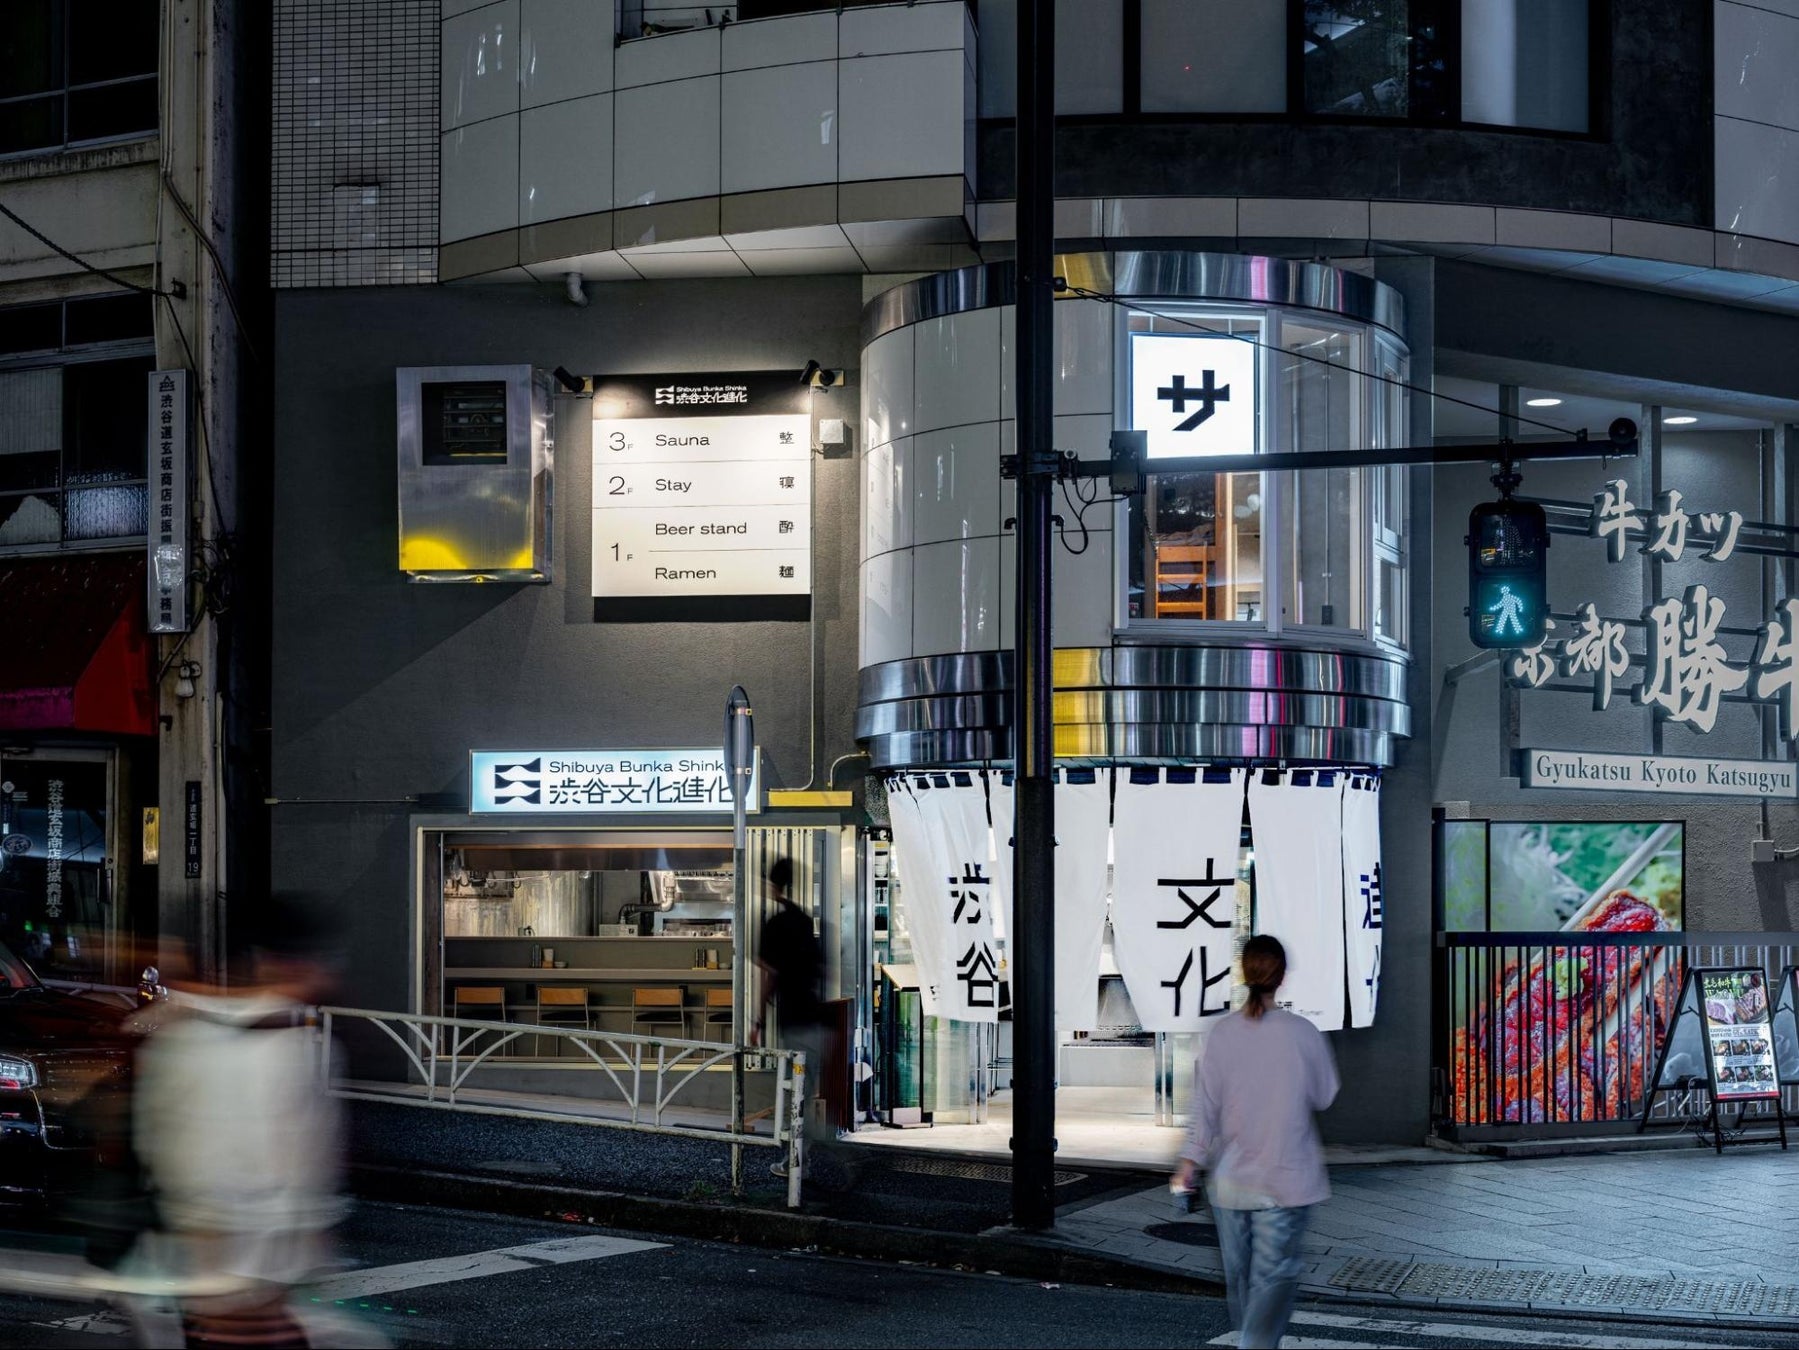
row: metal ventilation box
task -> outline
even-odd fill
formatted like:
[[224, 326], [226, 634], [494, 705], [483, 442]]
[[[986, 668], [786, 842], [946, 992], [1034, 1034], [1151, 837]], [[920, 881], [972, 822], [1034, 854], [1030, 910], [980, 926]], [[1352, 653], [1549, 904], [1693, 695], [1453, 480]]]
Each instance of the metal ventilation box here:
[[554, 405], [549, 376], [526, 365], [401, 368], [396, 370], [400, 569], [417, 582], [547, 582], [550, 576], [554, 430]]

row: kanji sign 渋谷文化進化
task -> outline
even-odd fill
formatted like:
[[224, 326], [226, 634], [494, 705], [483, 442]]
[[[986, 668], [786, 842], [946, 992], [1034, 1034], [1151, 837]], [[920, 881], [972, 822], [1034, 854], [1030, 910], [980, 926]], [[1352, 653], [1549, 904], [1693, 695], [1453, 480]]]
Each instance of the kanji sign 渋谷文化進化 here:
[[[471, 811], [477, 813], [718, 813], [732, 810], [732, 799], [721, 748], [617, 751], [523, 751], [471, 753]], [[759, 761], [749, 791], [748, 810], [760, 810]]]

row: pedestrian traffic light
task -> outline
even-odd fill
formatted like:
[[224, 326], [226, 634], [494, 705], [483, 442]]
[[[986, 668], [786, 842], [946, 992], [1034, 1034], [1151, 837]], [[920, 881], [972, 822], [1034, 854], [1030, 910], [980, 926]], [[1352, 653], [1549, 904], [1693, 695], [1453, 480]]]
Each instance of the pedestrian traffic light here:
[[1469, 517], [1469, 602], [1467, 611], [1471, 641], [1479, 648], [1514, 649], [1532, 647], [1545, 640], [1549, 608], [1546, 590], [1546, 553], [1549, 543], [1546, 516], [1540, 505], [1506, 499], [1475, 506]]

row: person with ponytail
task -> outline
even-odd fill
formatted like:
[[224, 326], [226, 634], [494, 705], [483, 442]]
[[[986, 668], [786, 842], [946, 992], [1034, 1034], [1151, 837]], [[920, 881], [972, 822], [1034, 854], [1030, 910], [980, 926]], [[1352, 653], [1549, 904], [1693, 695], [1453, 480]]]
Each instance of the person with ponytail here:
[[1197, 1171], [1207, 1172], [1207, 1192], [1219, 1236], [1230, 1316], [1242, 1347], [1279, 1347], [1293, 1308], [1302, 1262], [1300, 1246], [1311, 1208], [1329, 1198], [1329, 1188], [1314, 1113], [1330, 1106], [1340, 1086], [1333, 1056], [1322, 1034], [1307, 1020], [1278, 1006], [1274, 999], [1287, 971], [1285, 948], [1272, 936], [1256, 935], [1246, 942], [1240, 962], [1249, 997], [1240, 1010], [1208, 1029], [1196, 1070], [1189, 1134], [1173, 1182], [1177, 1189], [1188, 1189]]

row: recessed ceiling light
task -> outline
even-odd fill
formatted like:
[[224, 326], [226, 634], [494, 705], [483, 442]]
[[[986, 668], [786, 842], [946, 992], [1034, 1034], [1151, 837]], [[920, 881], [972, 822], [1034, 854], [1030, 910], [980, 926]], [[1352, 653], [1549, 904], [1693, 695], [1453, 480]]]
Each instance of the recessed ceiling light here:
[[1527, 406], [1543, 408], [1560, 406], [1564, 400], [1554, 397], [1539, 397], [1526, 400]]
[[1678, 416], [1665, 416], [1664, 425], [1676, 426], [1691, 425], [1698, 421], [1697, 416], [1685, 415]]

